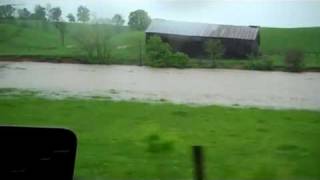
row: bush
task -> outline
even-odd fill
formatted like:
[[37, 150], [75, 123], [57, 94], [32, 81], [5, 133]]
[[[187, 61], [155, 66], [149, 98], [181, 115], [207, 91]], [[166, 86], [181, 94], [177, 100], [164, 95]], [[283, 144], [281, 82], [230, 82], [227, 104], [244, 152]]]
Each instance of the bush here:
[[185, 68], [187, 66], [189, 59], [189, 58], [186, 54], [179, 52], [175, 53], [170, 56], [170, 66], [178, 68]]
[[152, 36], [147, 42], [146, 49], [149, 62], [149, 65], [155, 67], [170, 67], [183, 68], [187, 66], [189, 59], [189, 57], [185, 54], [180, 52], [174, 53], [173, 53], [171, 48], [169, 44], [162, 41], [160, 37], [156, 36]]
[[85, 61], [86, 63], [101, 64], [108, 64], [111, 57], [112, 46], [111, 45], [110, 40], [114, 32], [100, 25], [93, 25], [89, 27], [84, 27], [73, 33], [72, 36], [75, 42], [76, 42], [80, 49], [87, 53], [87, 58]]
[[169, 44], [162, 42], [161, 38], [157, 36], [153, 36], [147, 41], [146, 50], [147, 54], [150, 65], [150, 66], [157, 67], [167, 67], [169, 64], [169, 59], [171, 55], [171, 49], [169, 45]]
[[262, 59], [260, 60], [254, 60], [250, 61], [247, 67], [248, 69], [255, 70], [273, 70], [273, 60], [269, 59]]
[[174, 142], [172, 141], [161, 138], [160, 137], [158, 134], [151, 134], [151, 135], [147, 137], [146, 141], [147, 145], [147, 151], [151, 153], [158, 154], [156, 153], [161, 153], [170, 152], [174, 150]]
[[288, 71], [293, 72], [298, 72], [302, 71], [304, 64], [304, 53], [301, 51], [296, 49], [292, 49], [292, 50], [287, 51], [284, 62], [285, 62], [285, 66]]

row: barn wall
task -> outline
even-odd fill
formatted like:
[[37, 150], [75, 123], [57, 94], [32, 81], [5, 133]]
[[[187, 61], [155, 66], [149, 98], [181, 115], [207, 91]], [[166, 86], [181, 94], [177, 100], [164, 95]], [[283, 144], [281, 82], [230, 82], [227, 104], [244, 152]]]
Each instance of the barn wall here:
[[[155, 35], [160, 36], [163, 41], [169, 43], [173, 50], [183, 52], [187, 54], [191, 57], [202, 58], [207, 58], [208, 56], [204, 50], [205, 46], [205, 42], [211, 39], [215, 39], [217, 38], [196, 37], [192, 37], [175, 35], [161, 34], [147, 33], [145, 38], [149, 39], [150, 37]], [[225, 52], [224, 57], [231, 58], [245, 58], [251, 54], [255, 55], [258, 53], [259, 45], [259, 37], [255, 40], [251, 40], [231, 39], [225, 39], [221, 38], [219, 39], [223, 44], [225, 48]]]
[[257, 53], [258, 46], [257, 41], [251, 40], [230, 39], [222, 39], [222, 41], [225, 47], [225, 55], [223, 56], [230, 58], [245, 58], [249, 55], [256, 55]]

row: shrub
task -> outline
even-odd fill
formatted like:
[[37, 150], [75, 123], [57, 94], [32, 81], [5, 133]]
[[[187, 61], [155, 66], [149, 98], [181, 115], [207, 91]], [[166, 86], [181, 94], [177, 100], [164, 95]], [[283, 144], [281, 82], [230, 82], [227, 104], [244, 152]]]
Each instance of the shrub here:
[[208, 40], [205, 44], [205, 51], [208, 55], [212, 61], [212, 67], [216, 67], [216, 63], [215, 61], [220, 58], [224, 55], [225, 49], [221, 41], [219, 40], [218, 40], [210, 39], [212, 40]]
[[108, 64], [111, 57], [112, 46], [111, 45], [110, 40], [114, 31], [106, 29], [103, 26], [99, 25], [93, 25], [93, 26], [82, 28], [75, 32], [72, 36], [75, 41], [82, 50], [87, 53], [87, 56], [86, 63], [92, 63], [97, 64], [95, 63], [104, 64]]
[[262, 59], [260, 60], [254, 60], [250, 61], [247, 67], [248, 69], [255, 70], [273, 70], [274, 66], [273, 65], [273, 60], [269, 59]]
[[146, 140], [147, 146], [147, 151], [151, 153], [163, 153], [172, 151], [174, 149], [174, 145], [173, 141], [168, 140], [161, 138], [160, 137], [158, 134], [152, 134], [148, 136]]
[[179, 52], [172, 54], [169, 59], [170, 59], [170, 66], [178, 68], [185, 68], [187, 66], [189, 59], [189, 58], [186, 54]]
[[147, 41], [146, 50], [147, 54], [150, 65], [154, 67], [165, 67], [169, 66], [169, 59], [171, 55], [171, 49], [169, 45], [169, 44], [162, 42], [161, 38], [158, 36], [153, 36]]
[[300, 50], [294, 49], [290, 49], [292, 50], [287, 51], [284, 62], [285, 62], [285, 66], [288, 71], [294, 72], [298, 72], [302, 71], [304, 64], [304, 53]]
[[173, 53], [171, 48], [169, 44], [162, 41], [160, 37], [158, 36], [153, 36], [147, 41], [146, 50], [149, 62], [149, 65], [155, 67], [170, 67], [183, 68], [187, 66], [189, 59], [189, 57], [185, 54], [180, 52], [174, 53]]

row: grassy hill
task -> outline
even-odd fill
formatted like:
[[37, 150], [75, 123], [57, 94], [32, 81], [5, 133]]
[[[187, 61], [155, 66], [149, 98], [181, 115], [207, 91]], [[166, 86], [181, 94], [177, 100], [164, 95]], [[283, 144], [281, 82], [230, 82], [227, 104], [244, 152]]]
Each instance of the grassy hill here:
[[[74, 40], [73, 36], [75, 36], [79, 30], [87, 28], [92, 25], [73, 23], [75, 24], [67, 24], [67, 30], [65, 40], [65, 46], [62, 46], [59, 35], [59, 33], [55, 27], [51, 24], [45, 24], [38, 22], [31, 21], [22, 23], [21, 22], [8, 24], [0, 24], [1, 35], [0, 40], [0, 56], [27, 56], [56, 57], [81, 57], [87, 55], [83, 50], [79, 48], [79, 44]], [[118, 32], [113, 32], [110, 41], [112, 49], [112, 58], [115, 62], [113, 63], [134, 63], [133, 60], [136, 60], [139, 54], [138, 48], [139, 48], [138, 44], [139, 40], [144, 40], [144, 32], [130, 31], [128, 28], [124, 27]], [[109, 25], [104, 25], [106, 29], [111, 28]]]
[[287, 49], [294, 48], [300, 49], [307, 53], [311, 53], [320, 54], [320, 27], [313, 28], [261, 28], [261, 48], [263, 53], [271, 54], [284, 53]]
[[[73, 38], [79, 30], [89, 27], [93, 25], [75, 23], [71, 24], [67, 24], [67, 32], [65, 40], [65, 46], [62, 46], [59, 38], [59, 34], [56, 28], [51, 24], [45, 24], [34, 21], [25, 22], [5, 23], [0, 24], [1, 35], [0, 40], [0, 57], [9, 56], [26, 56], [56, 59], [68, 57], [73, 58], [85, 57], [85, 51], [79, 48], [79, 44]], [[283, 56], [288, 49], [293, 48], [297, 48], [303, 50], [306, 54], [306, 68], [320, 68], [320, 26], [313, 28], [261, 28], [261, 50], [264, 55], [267, 55], [274, 60], [276, 66], [283, 67]], [[110, 42], [111, 52], [111, 59], [110, 63], [121, 64], [138, 64], [140, 44], [141, 42], [144, 49], [144, 32], [133, 31], [126, 27], [122, 27], [120, 30], [116, 30], [112, 35]], [[249, 61], [227, 60], [221, 60], [218, 64], [225, 68], [240, 67], [244, 67], [248, 65]], [[109, 25], [101, 25], [108, 29], [114, 28]], [[199, 66], [196, 61], [195, 67]]]

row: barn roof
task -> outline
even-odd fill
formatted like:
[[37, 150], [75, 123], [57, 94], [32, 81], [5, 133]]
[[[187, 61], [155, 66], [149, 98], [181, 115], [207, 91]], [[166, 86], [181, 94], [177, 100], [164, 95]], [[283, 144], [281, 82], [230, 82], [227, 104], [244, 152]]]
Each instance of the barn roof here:
[[248, 40], [255, 40], [259, 31], [259, 28], [246, 26], [221, 25], [215, 24], [200, 23], [188, 22], [175, 21], [163, 20], [153, 20], [149, 26], [146, 31], [148, 33], [152, 33], [169, 34], [187, 36], [205, 37], [224, 38], [241, 39]]

